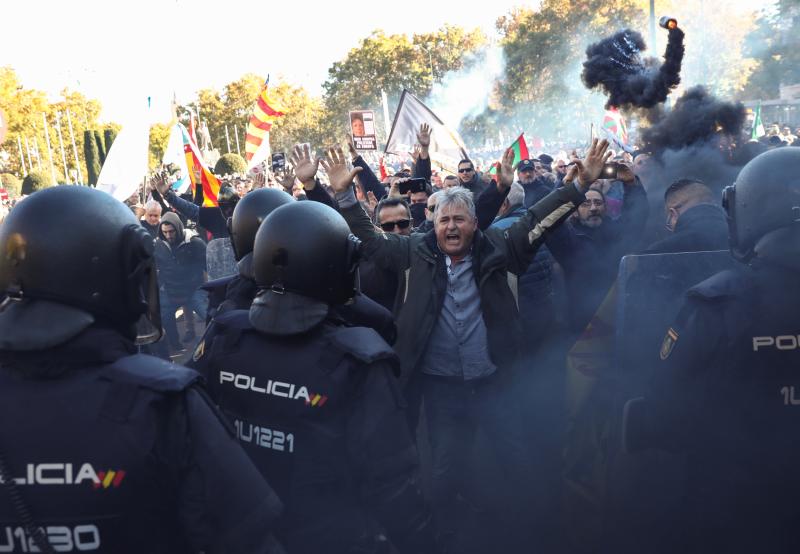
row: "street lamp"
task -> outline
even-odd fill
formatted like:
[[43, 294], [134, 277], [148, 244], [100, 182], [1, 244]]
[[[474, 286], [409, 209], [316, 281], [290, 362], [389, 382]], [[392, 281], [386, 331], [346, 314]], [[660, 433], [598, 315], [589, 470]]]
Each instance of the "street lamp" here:
[[422, 45], [419, 46], [428, 54], [429, 58], [429, 64], [431, 79], [431, 84], [433, 84], [434, 78], [434, 74], [432, 60], [432, 55], [431, 50]]

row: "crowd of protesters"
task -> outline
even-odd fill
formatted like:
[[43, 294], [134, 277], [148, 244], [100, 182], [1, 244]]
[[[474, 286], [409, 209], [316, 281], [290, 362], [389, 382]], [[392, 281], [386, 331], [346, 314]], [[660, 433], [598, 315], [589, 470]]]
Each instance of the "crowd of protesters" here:
[[[276, 174], [263, 172], [222, 177], [217, 206], [204, 208], [201, 197], [172, 190], [177, 177], [164, 167], [153, 175], [148, 189], [127, 202], [153, 241], [159, 285], [160, 314], [166, 338], [152, 353], [181, 362], [204, 354], [198, 331], [223, 310], [209, 296], [210, 280], [245, 272], [246, 263], [231, 248], [230, 220], [239, 201], [255, 190], [275, 187], [298, 201], [323, 203], [339, 212], [360, 242], [359, 291], [393, 314], [397, 330], [392, 346], [399, 359], [398, 385], [409, 430], [422, 457], [423, 488], [433, 510], [439, 545], [447, 552], [491, 552], [529, 543], [532, 551], [562, 551], [565, 531], [557, 510], [563, 494], [560, 459], [566, 432], [564, 358], [591, 323], [616, 281], [621, 259], [626, 255], [721, 250], [728, 248], [727, 222], [716, 188], [691, 174], [656, 188], [653, 159], [644, 152], [613, 151], [605, 138], [572, 149], [538, 153], [514, 163], [512, 150], [497, 152], [496, 166], [465, 158], [450, 168], [436, 166], [431, 157], [431, 128], [422, 123], [417, 134], [417, 147], [406, 163], [396, 158], [388, 171], [376, 157], [357, 151], [351, 141], [347, 150], [334, 148], [318, 159], [308, 147], [295, 146], [290, 165]], [[770, 149], [800, 145], [800, 132], [775, 125], [759, 141], [748, 143], [749, 157]], [[648, 232], [655, 220], [665, 222], [666, 230]]]

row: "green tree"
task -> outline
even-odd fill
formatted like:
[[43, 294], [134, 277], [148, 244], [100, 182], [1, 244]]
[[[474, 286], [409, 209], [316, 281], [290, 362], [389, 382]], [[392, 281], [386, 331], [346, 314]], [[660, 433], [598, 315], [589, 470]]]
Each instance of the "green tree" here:
[[234, 153], [226, 153], [218, 160], [214, 168], [214, 173], [219, 176], [231, 175], [237, 173], [245, 173], [247, 169], [247, 163], [242, 157]]
[[800, 19], [789, 14], [800, 9], [800, 0], [781, 0], [772, 2], [762, 9], [755, 23], [754, 28], [745, 40], [744, 51], [753, 59], [755, 67], [740, 97], [751, 99], [762, 99], [779, 98], [781, 84], [794, 84], [800, 82], [800, 39]]
[[87, 184], [94, 186], [97, 184], [101, 168], [97, 144], [93, 130], [85, 130], [83, 139], [84, 147], [84, 154], [87, 168], [86, 179]]
[[106, 152], [109, 152], [114, 141], [118, 133], [117, 129], [111, 127], [107, 127], [109, 128], [104, 129], [103, 134], [104, 140], [104, 144]]
[[405, 34], [387, 35], [382, 31], [376, 31], [361, 41], [359, 47], [352, 49], [343, 60], [334, 63], [328, 73], [328, 78], [323, 85], [325, 105], [328, 114], [325, 122], [324, 135], [341, 141], [347, 133], [347, 111], [358, 109], [375, 109], [379, 135], [382, 128], [381, 90], [386, 92], [392, 105], [396, 104], [403, 89], [407, 89], [423, 98], [429, 93], [434, 82], [438, 81], [449, 71], [461, 69], [466, 55], [477, 50], [488, 41], [480, 30], [468, 31], [456, 26], [446, 26], [433, 33], [415, 35], [410, 38]]
[[49, 174], [45, 172], [34, 171], [30, 173], [23, 179], [21, 187], [21, 194], [26, 195], [32, 194], [37, 191], [54, 185]]
[[94, 138], [96, 145], [98, 154], [98, 158], [101, 169], [105, 161], [107, 152], [102, 133], [100, 130], [93, 130]]
[[160, 165], [167, 147], [172, 128], [175, 123], [164, 124], [158, 123], [151, 126], [149, 136], [149, 142], [148, 165], [150, 170], [153, 170]]

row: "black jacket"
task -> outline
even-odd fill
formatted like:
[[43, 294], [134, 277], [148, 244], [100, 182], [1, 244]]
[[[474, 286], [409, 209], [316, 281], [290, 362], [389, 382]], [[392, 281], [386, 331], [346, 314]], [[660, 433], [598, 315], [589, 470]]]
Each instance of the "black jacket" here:
[[718, 206], [709, 204], [699, 204], [687, 210], [680, 215], [672, 235], [652, 244], [642, 253], [647, 254], [708, 251], [717, 250], [725, 250], [729, 247], [727, 218], [724, 211]]
[[[118, 553], [283, 552], [269, 535], [281, 510], [280, 502], [239, 446], [227, 421], [209, 402], [196, 372], [147, 356], [130, 356], [137, 350], [131, 341], [111, 329], [91, 326], [67, 342], [42, 351], [0, 351], [0, 448], [11, 476], [27, 482], [19, 488], [37, 524], [42, 525], [54, 546], [73, 544], [69, 551], [87, 550]], [[23, 530], [21, 518], [6, 495], [6, 485], [0, 484], [0, 517], [7, 529]], [[30, 483], [31, 466], [48, 467]], [[11, 548], [17, 553], [31, 550]]]
[[164, 238], [160, 228], [159, 237], [155, 245], [155, 257], [158, 274], [159, 283], [166, 291], [174, 302], [188, 298], [204, 281], [204, 273], [206, 269], [206, 244], [197, 237], [185, 238], [184, 227], [175, 213], [167, 213], [162, 218], [162, 223], [170, 223], [175, 227], [178, 238], [178, 244], [170, 244]]

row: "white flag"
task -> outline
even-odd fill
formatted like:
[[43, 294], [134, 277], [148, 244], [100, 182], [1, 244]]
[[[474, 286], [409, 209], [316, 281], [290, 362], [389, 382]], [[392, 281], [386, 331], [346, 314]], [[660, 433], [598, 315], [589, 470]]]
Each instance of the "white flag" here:
[[429, 151], [431, 159], [443, 167], [453, 172], [461, 159], [469, 157], [461, 139], [456, 132], [452, 131], [421, 101], [408, 91], [404, 90], [397, 110], [387, 142], [385, 153], [389, 153], [401, 155], [411, 152], [417, 141], [417, 134], [422, 123], [427, 123], [432, 128], [431, 141]]
[[114, 141], [107, 155], [98, 178], [97, 189], [104, 191], [120, 201], [124, 201], [134, 194], [142, 183], [148, 172], [149, 125], [145, 121], [145, 117], [124, 126]]
[[180, 169], [180, 179], [173, 183], [172, 187], [178, 195], [183, 194], [191, 184], [189, 176], [189, 172], [186, 160], [186, 155], [184, 151], [182, 125], [179, 123], [175, 123], [170, 134], [168, 145], [164, 153], [162, 160], [162, 164], [176, 164]]

